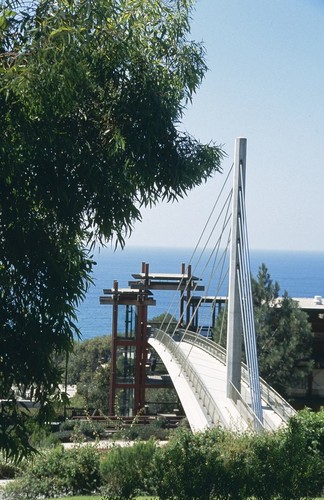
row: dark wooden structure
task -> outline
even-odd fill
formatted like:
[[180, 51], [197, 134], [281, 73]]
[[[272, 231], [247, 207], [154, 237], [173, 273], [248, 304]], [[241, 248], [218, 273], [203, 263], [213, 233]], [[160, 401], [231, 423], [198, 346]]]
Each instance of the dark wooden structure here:
[[112, 325], [112, 343], [109, 404], [109, 412], [111, 416], [117, 414], [129, 416], [137, 415], [144, 410], [146, 402], [145, 397], [145, 388], [155, 386], [167, 386], [168, 382], [165, 377], [148, 377], [148, 338], [151, 330], [148, 324], [148, 307], [156, 305], [151, 290], [167, 290], [180, 291], [180, 318], [183, 318], [183, 326], [189, 321], [190, 310], [183, 304], [190, 301], [192, 292], [198, 290], [204, 290], [204, 286], [198, 285], [199, 278], [192, 275], [190, 265], [186, 273], [184, 264], [182, 264], [182, 272], [178, 274], [172, 274], [150, 273], [148, 264], [143, 261], [141, 273], [133, 274], [134, 281], [129, 282], [130, 288], [119, 288], [118, 282], [114, 281], [113, 288], [104, 290], [104, 296], [100, 296], [100, 303], [113, 306]]

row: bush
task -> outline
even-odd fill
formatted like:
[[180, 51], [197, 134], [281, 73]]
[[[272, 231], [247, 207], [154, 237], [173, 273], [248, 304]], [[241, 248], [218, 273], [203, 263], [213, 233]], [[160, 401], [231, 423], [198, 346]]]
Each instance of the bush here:
[[158, 440], [167, 440], [170, 434], [170, 430], [165, 428], [165, 421], [162, 419], [155, 419], [154, 421], [148, 424], [125, 424], [124, 427], [115, 433], [115, 438], [125, 440], [147, 440], [153, 437]]
[[61, 423], [59, 431], [52, 434], [61, 442], [81, 442], [98, 439], [101, 437], [105, 436], [105, 425], [102, 423], [89, 420], [67, 420]]
[[87, 494], [97, 490], [101, 485], [99, 466], [99, 455], [97, 450], [92, 447], [75, 448], [71, 450], [64, 450], [62, 446], [48, 452], [39, 454], [30, 465], [26, 467], [26, 471], [21, 478], [8, 486], [5, 492], [5, 498], [17, 500], [23, 499], [24, 500], [42, 498], [75, 494]]
[[287, 430], [271, 433], [265, 432], [251, 438], [251, 453], [249, 456], [249, 480], [253, 494], [256, 499], [269, 500], [276, 497], [276, 493], [280, 491], [279, 480], [279, 471], [284, 465], [288, 457], [283, 457], [282, 441]]
[[60, 431], [73, 431], [77, 421], [75, 420], [70, 420], [68, 419], [64, 421], [60, 424]]
[[19, 470], [14, 464], [0, 462], [0, 478], [1, 480], [6, 479], [12, 479], [15, 477]]
[[82, 434], [86, 437], [92, 439], [96, 439], [103, 436], [105, 433], [105, 427], [102, 423], [89, 420], [79, 420], [76, 424], [74, 428], [74, 431]]
[[61, 443], [67, 443], [73, 441], [73, 431], [69, 430], [65, 430], [63, 431], [59, 431], [55, 433], [55, 436], [57, 440]]
[[278, 465], [277, 477], [277, 481], [279, 488], [279, 498], [285, 500], [291, 500], [303, 498], [311, 498], [320, 494], [324, 485], [324, 457], [320, 451], [320, 442], [315, 438], [324, 433], [323, 427], [318, 429], [319, 434], [314, 430], [313, 436], [309, 427], [311, 418], [306, 415], [298, 415], [290, 420], [286, 432], [282, 434], [282, 438], [280, 444], [281, 459]]
[[104, 484], [103, 491], [108, 498], [129, 499], [133, 498], [140, 493], [150, 494], [148, 481], [152, 464], [152, 460], [156, 450], [156, 445], [152, 439], [147, 442], [140, 442], [136, 443], [132, 446], [120, 447], [115, 447], [108, 451], [100, 466], [101, 473]]
[[99, 452], [93, 447], [78, 448], [68, 451], [59, 448], [37, 456], [32, 465], [28, 466], [20, 481], [11, 486], [7, 498], [11, 500], [25, 500], [58, 495], [89, 493], [99, 489], [101, 479], [102, 491], [106, 499], [130, 499], [139, 494], [159, 495], [160, 500], [172, 499], [177, 500], [208, 500], [215, 499], [238, 500], [249, 498], [256, 500], [295, 500], [320, 496], [324, 483], [324, 412], [314, 413], [304, 410], [290, 420], [288, 426], [274, 433], [235, 433], [218, 428], [193, 435], [188, 429], [179, 429], [165, 446], [157, 448], [154, 441], [136, 442], [133, 446], [119, 447], [115, 446], [104, 454], [99, 467]]
[[299, 429], [299, 432], [302, 433], [306, 441], [306, 445], [308, 449], [312, 449], [314, 453], [318, 453], [324, 461], [324, 406], [318, 412], [314, 412], [308, 409], [305, 409], [297, 413], [295, 417], [292, 420], [292, 422], [296, 421]]
[[159, 496], [161, 500], [172, 498], [181, 500], [194, 499], [209, 499], [211, 495], [216, 492], [216, 485], [219, 492], [222, 491], [222, 486], [225, 482], [224, 477], [224, 467], [220, 457], [222, 446], [219, 444], [224, 440], [225, 432], [219, 429], [193, 435], [190, 431], [181, 428], [166, 445], [158, 449], [154, 457], [152, 480], [152, 484], [156, 484], [156, 489], [155, 493]]
[[324, 485], [324, 460], [321, 454], [321, 437], [324, 431], [323, 426], [318, 424], [320, 416], [298, 415], [289, 422], [288, 427], [277, 432], [256, 434], [252, 433], [238, 434], [223, 430], [217, 429], [194, 435], [187, 431], [181, 430], [163, 447], [157, 450], [152, 469], [152, 484], [156, 485], [155, 492], [161, 500], [170, 499], [178, 500], [195, 499], [208, 500], [212, 498], [236, 500], [250, 498], [261, 500], [294, 500], [319, 496]]

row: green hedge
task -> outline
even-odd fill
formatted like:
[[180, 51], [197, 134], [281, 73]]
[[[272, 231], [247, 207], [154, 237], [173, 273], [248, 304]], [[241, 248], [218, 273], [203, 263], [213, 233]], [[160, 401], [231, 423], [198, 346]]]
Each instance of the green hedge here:
[[23, 476], [6, 490], [6, 498], [14, 500], [24, 500], [76, 494], [85, 494], [99, 490], [104, 498], [117, 500], [130, 499], [140, 494], [156, 495], [162, 500], [201, 500], [224, 499], [243, 500], [251, 497], [255, 500], [294, 500], [319, 497], [324, 487], [324, 411], [317, 413], [303, 411], [290, 420], [288, 427], [273, 433], [234, 433], [217, 428], [204, 433], [192, 434], [189, 430], [180, 429], [166, 445], [159, 447], [153, 440], [137, 443], [133, 446], [116, 447], [101, 453], [94, 447], [81, 447], [66, 451], [61, 447], [38, 456], [26, 466]]
[[219, 429], [215, 429], [202, 434], [193, 435], [185, 431], [179, 433], [167, 445], [156, 452], [152, 466], [152, 484], [155, 484], [155, 492], [162, 500], [171, 498], [175, 500], [196, 499], [246, 499], [250, 497], [262, 500], [274, 499], [281, 500], [289, 500], [319, 497], [324, 487], [324, 412], [314, 413], [305, 410], [291, 419], [287, 428], [274, 433], [264, 433], [257, 435], [251, 433], [235, 434]]
[[61, 495], [86, 494], [97, 491], [101, 483], [99, 468], [99, 455], [97, 450], [93, 446], [80, 447], [69, 450], [64, 450], [61, 446], [52, 450], [40, 453], [26, 468], [25, 473], [17, 480], [6, 488], [5, 493], [5, 498], [16, 500], [35, 500], [38, 498], [47, 498]]
[[104, 486], [102, 490], [106, 498], [130, 499], [140, 494], [149, 494], [152, 489], [149, 482], [153, 458], [156, 450], [156, 445], [153, 439], [146, 442], [138, 442], [131, 446], [121, 447], [117, 446], [111, 449], [105, 456], [101, 463], [100, 469]]

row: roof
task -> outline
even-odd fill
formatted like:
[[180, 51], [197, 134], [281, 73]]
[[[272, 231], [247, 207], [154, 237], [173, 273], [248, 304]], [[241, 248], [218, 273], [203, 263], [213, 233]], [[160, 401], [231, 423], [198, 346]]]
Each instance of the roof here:
[[[293, 301], [297, 302], [299, 308], [303, 310], [312, 310], [317, 311], [324, 312], [324, 299], [320, 296], [315, 296], [310, 298], [306, 297], [290, 297]], [[274, 301], [276, 305], [277, 303], [279, 306], [284, 297], [280, 297]]]
[[186, 280], [191, 279], [195, 281], [199, 281], [201, 279], [195, 276], [190, 276], [187, 274], [162, 273], [147, 273], [149, 274], [141, 273], [132, 274], [132, 276], [136, 279], [144, 279], [146, 278], [152, 280], [152, 279], [167, 280], [174, 280], [178, 281], [184, 279]]
[[293, 297], [292, 299], [297, 302], [298, 302], [299, 307], [304, 310], [306, 309], [309, 310], [315, 310], [324, 311], [324, 299], [320, 296], [315, 296], [311, 298], [300, 297], [302, 298], [297, 298]]

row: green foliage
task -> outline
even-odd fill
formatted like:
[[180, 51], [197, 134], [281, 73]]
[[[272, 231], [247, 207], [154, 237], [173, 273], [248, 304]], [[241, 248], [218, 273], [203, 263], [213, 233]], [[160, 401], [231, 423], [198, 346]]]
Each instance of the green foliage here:
[[169, 438], [170, 432], [166, 427], [166, 421], [162, 418], [156, 418], [152, 423], [146, 424], [135, 423], [122, 425], [120, 429], [115, 433], [114, 438], [117, 440], [121, 439], [122, 440], [130, 441], [135, 440], [147, 440], [151, 438], [158, 440], [166, 440]]
[[[207, 69], [202, 45], [188, 40], [191, 1], [123, 0], [82, 2], [78, 1], [52, 3], [39, 0], [32, 0], [28, 9], [6, 14], [0, 41], [2, 54], [0, 100], [2, 123], [4, 178], [8, 194], [15, 194], [16, 183], [26, 180], [25, 194], [40, 214], [52, 213], [53, 222], [89, 238], [115, 236], [123, 243], [125, 234], [129, 232], [135, 219], [140, 219], [139, 205], [152, 205], [162, 198], [173, 202], [219, 169], [222, 152], [219, 148], [202, 144], [185, 133], [181, 133], [178, 126], [185, 106], [199, 86]], [[9, 10], [16, 0], [5, 0]], [[19, 164], [20, 174], [15, 170]]]
[[62, 442], [65, 443], [71, 442], [78, 443], [82, 443], [88, 441], [93, 441], [101, 439], [106, 437], [106, 427], [104, 423], [87, 419], [85, 420], [67, 420], [61, 423], [58, 430], [52, 433], [52, 439], [56, 441], [56, 443]]
[[[313, 335], [307, 314], [299, 308], [297, 303], [288, 296], [287, 291], [279, 298], [280, 287], [277, 282], [273, 283], [266, 266], [262, 264], [259, 269], [256, 279], [252, 278], [252, 289], [258, 358], [260, 374], [267, 382], [281, 394], [287, 397], [295, 386], [305, 383], [305, 378], [311, 371], [313, 364], [311, 359]], [[214, 340], [226, 347], [226, 332], [224, 328], [228, 314], [223, 310], [217, 319], [214, 331]]]
[[2, 480], [13, 479], [19, 471], [19, 470], [14, 464], [6, 462], [7, 461], [0, 461], [0, 480]]
[[290, 500], [317, 496], [322, 491], [324, 484], [323, 480], [324, 464], [323, 460], [312, 448], [308, 447], [306, 436], [300, 432], [300, 426], [293, 418], [289, 424], [288, 432], [283, 436], [281, 444], [281, 464], [278, 464], [277, 474], [279, 491], [283, 500]]
[[34, 448], [38, 450], [43, 449], [54, 448], [60, 443], [59, 437], [57, 433], [53, 433], [50, 426], [36, 426], [30, 436], [29, 441]]
[[90, 447], [64, 451], [62, 447], [37, 456], [32, 463], [26, 465], [22, 478], [8, 488], [5, 498], [12, 500], [34, 499], [49, 495], [53, 496], [94, 491], [101, 485], [102, 498], [125, 500], [140, 494], [158, 495], [161, 500], [214, 499], [241, 500], [251, 498], [258, 500], [299, 500], [319, 496], [324, 486], [324, 465], [323, 444], [324, 422], [323, 411], [316, 413], [304, 410], [291, 419], [287, 427], [273, 433], [234, 433], [217, 427], [203, 433], [192, 434], [189, 430], [181, 429], [164, 446], [157, 446], [153, 440], [123, 447], [116, 446], [103, 453]]
[[108, 499], [118, 498], [119, 500], [135, 498], [137, 494], [147, 492], [149, 487], [148, 480], [153, 457], [156, 450], [156, 446], [153, 440], [135, 443], [133, 446], [115, 447], [108, 451], [104, 459], [101, 461], [100, 468], [103, 480], [105, 484], [103, 491]]
[[105, 335], [107, 336], [98, 336], [74, 343], [73, 352], [70, 354], [68, 362], [68, 384], [76, 385], [81, 381], [84, 374], [88, 377], [94, 373], [99, 367], [108, 363], [111, 355], [111, 336]]
[[156, 204], [160, 199], [170, 201], [177, 200], [219, 170], [223, 152], [218, 146], [202, 144], [186, 133], [181, 132], [179, 125], [184, 109], [201, 83], [206, 69], [203, 45], [188, 40], [191, 1], [133, 0], [50, 1], [34, 0], [24, 3], [19, 0], [3, 0], [0, 18], [0, 279], [1, 286], [0, 303], [0, 397], [14, 401], [1, 407], [0, 447], [10, 455], [20, 458], [29, 449], [26, 425], [28, 417], [16, 412], [12, 386], [16, 385], [21, 393], [30, 392], [39, 405], [38, 422], [49, 421], [54, 399], [62, 399], [56, 390], [63, 374], [56, 362], [57, 358], [71, 351], [73, 340], [79, 333], [76, 324], [76, 308], [83, 299], [89, 285], [93, 263], [87, 247], [96, 241], [105, 242], [113, 239], [123, 245], [136, 220], [141, 218], [140, 207]]
[[213, 432], [192, 435], [191, 432], [181, 429], [166, 445], [158, 449], [154, 457], [152, 484], [156, 484], [156, 492], [161, 500], [168, 499], [178, 499], [184, 500], [189, 498], [194, 499], [209, 499], [211, 494], [214, 490], [215, 480], [221, 482], [224, 473], [216, 474], [216, 470], [220, 462], [219, 458], [220, 452], [216, 444], [224, 438], [223, 432], [218, 429]]
[[82, 397], [82, 406], [89, 408], [98, 408], [107, 414], [108, 407], [110, 376], [110, 366], [109, 364], [111, 352], [111, 336], [101, 336], [79, 342], [74, 345], [73, 353], [70, 355], [68, 365], [68, 384], [77, 385], [77, 395]]
[[51, 451], [37, 455], [28, 467], [22, 477], [7, 487], [5, 498], [19, 500], [34, 500], [38, 498], [62, 495], [81, 494], [86, 494], [97, 490], [100, 486], [99, 457], [98, 451], [94, 448], [89, 446], [65, 451], [62, 447], [58, 447]]
[[[174, 388], [167, 388], [161, 389], [146, 389], [146, 399], [149, 403], [148, 405], [150, 414], [167, 413], [172, 413], [178, 404], [178, 396]], [[166, 368], [161, 364], [163, 366], [159, 366], [159, 373], [167, 373]]]
[[[323, 474], [324, 460], [316, 450], [316, 444], [313, 448], [301, 430], [309, 425], [309, 416], [302, 416], [298, 426], [293, 418], [288, 428], [275, 433], [249, 434], [235, 434], [217, 429], [200, 434], [193, 435], [182, 430], [163, 447], [157, 449], [152, 465], [152, 482], [156, 487], [156, 492], [161, 500], [166, 499], [183, 500], [188, 498], [197, 499], [239, 499], [254, 498], [260, 500], [288, 500], [310, 498], [319, 495], [324, 485]], [[324, 432], [322, 427], [320, 433]]]
[[305, 381], [305, 377], [310, 373], [313, 365], [311, 358], [313, 336], [307, 314], [299, 308], [297, 303], [290, 298], [286, 292], [278, 300], [279, 288], [278, 283], [273, 283], [264, 264], [260, 268], [256, 281], [252, 279], [252, 283], [259, 364], [262, 377], [282, 394], [287, 396], [291, 388]]
[[166, 312], [154, 317], [149, 320], [149, 324], [154, 328], [160, 328], [167, 332], [171, 335], [174, 331], [174, 330], [178, 323], [177, 319], [172, 315]]
[[103, 423], [90, 420], [80, 420], [76, 422], [76, 423], [73, 430], [76, 435], [81, 435], [89, 439], [93, 440], [98, 439], [104, 435], [105, 431], [105, 427]]
[[309, 450], [312, 450], [313, 453], [318, 454], [324, 461], [324, 406], [318, 412], [314, 412], [308, 409], [301, 410], [293, 417], [290, 423], [291, 426], [296, 426], [298, 433], [303, 435], [303, 437], [306, 441], [306, 445]]

